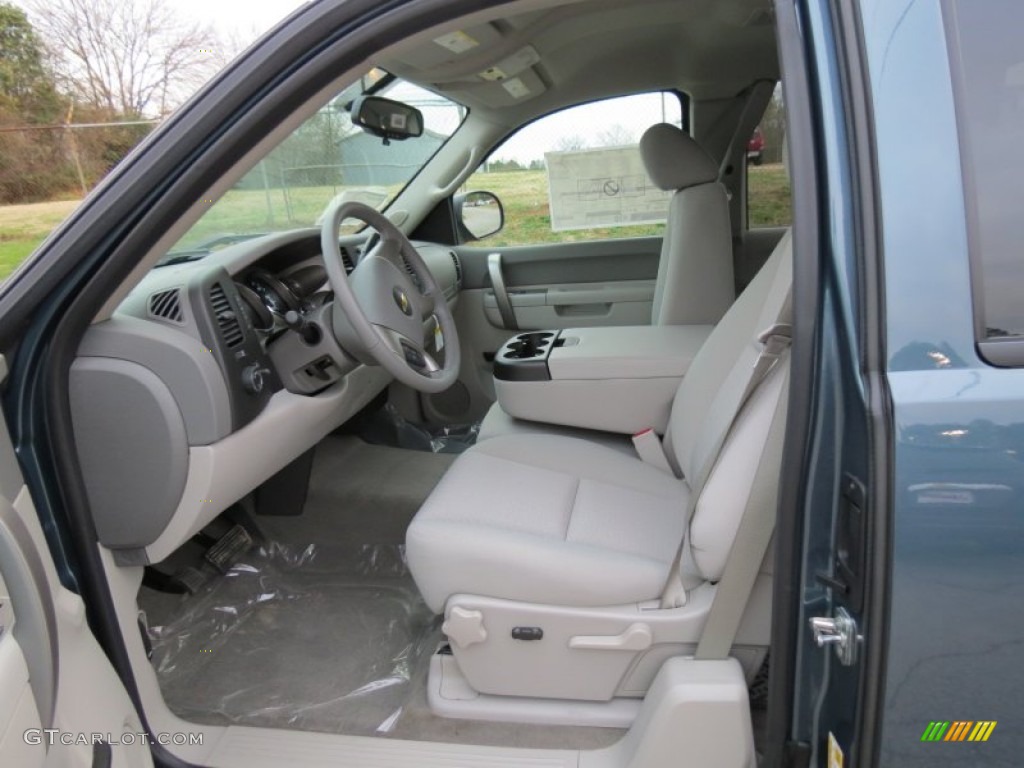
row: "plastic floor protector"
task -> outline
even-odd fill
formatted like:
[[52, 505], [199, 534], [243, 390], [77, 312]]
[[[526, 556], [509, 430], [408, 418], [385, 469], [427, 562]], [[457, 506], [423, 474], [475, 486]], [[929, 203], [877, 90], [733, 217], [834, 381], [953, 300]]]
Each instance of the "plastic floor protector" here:
[[346, 553], [336, 544], [328, 552], [312, 545], [298, 551], [273, 543], [251, 551], [225, 575], [183, 601], [162, 625], [149, 627], [153, 661], [164, 697], [171, 710], [186, 720], [215, 725], [233, 724], [363, 735], [390, 734], [408, 704], [416, 681], [427, 674], [429, 659], [441, 640], [437, 621], [421, 599], [409, 577], [399, 545], [352, 546]]
[[409, 450], [426, 451], [434, 453], [457, 454], [463, 452], [476, 443], [481, 424], [477, 422], [471, 424], [429, 427], [406, 420], [392, 404], [388, 403], [374, 413], [363, 423], [360, 435], [365, 441], [371, 444], [392, 446]]

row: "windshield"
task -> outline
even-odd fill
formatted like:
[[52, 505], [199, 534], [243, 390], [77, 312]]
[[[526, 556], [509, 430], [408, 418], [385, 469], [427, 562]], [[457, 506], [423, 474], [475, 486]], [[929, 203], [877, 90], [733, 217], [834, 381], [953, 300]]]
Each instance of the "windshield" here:
[[[195, 258], [226, 245], [263, 234], [319, 225], [325, 209], [336, 199], [357, 200], [382, 211], [452, 135], [465, 117], [466, 109], [453, 101], [375, 68], [316, 112], [274, 149], [219, 199], [172, 249], [163, 263]], [[420, 137], [387, 143], [352, 124], [348, 110], [353, 100], [363, 93], [380, 94], [418, 108], [424, 115], [424, 131]]]

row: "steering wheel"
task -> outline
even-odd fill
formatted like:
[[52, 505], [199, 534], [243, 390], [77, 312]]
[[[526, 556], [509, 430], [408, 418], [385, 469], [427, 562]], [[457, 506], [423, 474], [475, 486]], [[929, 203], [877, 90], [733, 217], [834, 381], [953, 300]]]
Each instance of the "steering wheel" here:
[[[439, 393], [456, 382], [460, 364], [460, 350], [455, 323], [442, 291], [422, 258], [404, 234], [380, 212], [363, 203], [350, 201], [339, 203], [329, 211], [323, 222], [321, 238], [325, 267], [335, 296], [332, 329], [339, 343], [362, 362], [380, 365], [402, 383], [425, 393]], [[350, 276], [346, 274], [339, 243], [341, 222], [350, 218], [362, 221], [378, 233], [380, 241], [358, 264]], [[443, 365], [427, 350], [429, 345], [437, 351], [444, 350]], [[407, 264], [418, 280], [419, 288], [406, 270]], [[431, 344], [423, 342], [429, 334]]]

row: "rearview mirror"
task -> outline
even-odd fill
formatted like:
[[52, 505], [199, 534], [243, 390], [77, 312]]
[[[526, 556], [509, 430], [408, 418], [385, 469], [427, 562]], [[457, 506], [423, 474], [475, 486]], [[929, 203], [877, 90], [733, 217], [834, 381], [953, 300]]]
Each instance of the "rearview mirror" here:
[[454, 202], [456, 217], [463, 241], [472, 240], [480, 240], [501, 230], [504, 223], [504, 216], [503, 207], [497, 196], [490, 192], [484, 191], [472, 191], [455, 197]]
[[402, 140], [422, 136], [424, 124], [422, 112], [416, 108], [400, 102], [380, 97], [366, 95], [354, 100], [351, 111], [352, 122], [372, 135], [382, 138], [386, 145], [391, 140]]

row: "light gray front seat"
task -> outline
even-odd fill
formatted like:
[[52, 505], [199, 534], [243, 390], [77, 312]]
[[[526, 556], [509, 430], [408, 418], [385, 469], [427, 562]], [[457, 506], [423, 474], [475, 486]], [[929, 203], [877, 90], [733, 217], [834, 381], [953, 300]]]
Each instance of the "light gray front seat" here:
[[712, 466], [688, 528], [690, 557], [685, 565], [700, 579], [713, 582], [719, 579], [741, 518], [776, 404], [783, 393], [783, 365], [776, 366], [737, 415], [728, 409], [750, 380], [750, 372], [759, 354], [758, 333], [775, 323], [791, 284], [790, 236], [786, 235], [764, 267], [719, 323], [697, 354], [675, 397], [665, 443], [668, 459], [683, 474], [681, 479], [618, 451], [580, 438], [538, 434], [499, 436], [480, 443], [459, 457], [416, 515], [406, 535], [409, 568], [429, 607], [438, 613], [450, 609], [453, 595], [476, 595], [526, 603], [571, 607], [610, 606], [658, 600], [668, 580], [673, 560], [683, 538], [691, 478], [701, 477], [703, 467]]
[[[639, 147], [649, 178], [659, 189], [672, 192], [662, 245], [651, 318], [651, 325], [714, 325], [723, 317], [735, 298], [732, 243], [728, 200], [724, 186], [718, 182], [718, 165], [687, 133], [672, 125], [661, 122], [649, 128], [641, 138]], [[501, 435], [535, 433], [586, 436], [622, 450], [631, 450], [631, 444], [617, 436], [540, 424], [514, 419], [495, 402], [485, 416], [479, 434], [480, 442]]]
[[732, 242], [728, 200], [725, 188], [718, 180], [718, 165], [688, 134], [673, 125], [662, 123], [651, 127], [642, 136], [639, 147], [650, 180], [661, 190], [672, 192], [663, 239], [652, 312], [651, 325], [713, 325], [721, 319], [733, 302], [735, 295]]

